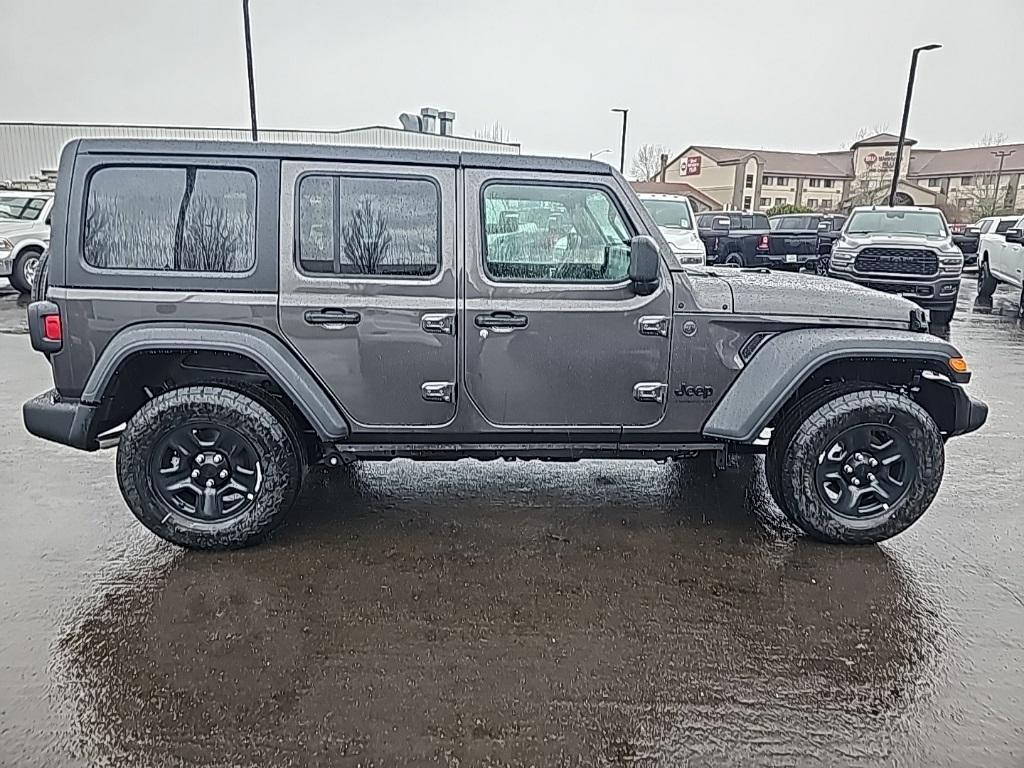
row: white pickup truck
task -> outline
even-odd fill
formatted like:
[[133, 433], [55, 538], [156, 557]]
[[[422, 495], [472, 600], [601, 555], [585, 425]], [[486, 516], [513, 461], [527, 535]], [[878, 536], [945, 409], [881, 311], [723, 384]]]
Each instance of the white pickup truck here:
[[986, 226], [982, 227], [979, 243], [978, 294], [981, 301], [990, 300], [1000, 282], [1018, 289], [1024, 288], [1024, 239], [1021, 234], [1024, 230], [1024, 217], [1018, 216], [993, 217]]
[[7, 278], [14, 289], [27, 294], [31, 289], [42, 254], [48, 246], [50, 235], [50, 214], [53, 204], [53, 194], [49, 192], [21, 191], [0, 191], [0, 279]]

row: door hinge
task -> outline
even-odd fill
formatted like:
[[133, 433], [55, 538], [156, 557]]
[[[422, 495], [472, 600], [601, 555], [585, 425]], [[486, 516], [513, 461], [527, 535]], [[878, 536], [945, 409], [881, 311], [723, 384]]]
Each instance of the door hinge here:
[[447, 313], [428, 313], [421, 316], [421, 326], [422, 330], [428, 333], [450, 335], [454, 335], [455, 325], [455, 315]]
[[660, 382], [639, 382], [634, 385], [633, 392], [634, 399], [640, 402], [647, 402], [664, 403], [668, 385]]
[[424, 382], [421, 386], [421, 393], [422, 399], [426, 401], [451, 403], [454, 399], [455, 385], [453, 382]]
[[667, 316], [644, 316], [639, 319], [639, 331], [641, 335], [668, 337], [670, 320]]

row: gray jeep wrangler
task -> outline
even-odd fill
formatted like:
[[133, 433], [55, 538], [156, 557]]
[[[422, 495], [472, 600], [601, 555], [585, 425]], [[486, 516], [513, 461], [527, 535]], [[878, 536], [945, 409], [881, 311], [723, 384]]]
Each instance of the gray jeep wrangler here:
[[968, 368], [954, 346], [927, 334], [924, 312], [906, 300], [840, 281], [754, 270], [681, 266], [625, 180], [606, 165], [591, 161], [446, 152], [194, 142], [83, 140], [68, 144], [61, 158], [50, 249], [28, 314], [32, 344], [51, 362], [55, 388], [24, 404], [24, 424], [36, 436], [87, 451], [117, 444], [117, 474], [125, 500], [138, 519], [160, 537], [195, 549], [253, 545], [283, 521], [310, 465], [393, 459], [668, 459], [704, 455], [722, 461], [729, 452], [764, 453], [768, 488], [786, 515], [808, 534], [830, 542], [863, 543], [885, 540], [911, 525], [933, 500], [943, 475], [945, 439], [980, 428], [988, 407], [964, 393]]

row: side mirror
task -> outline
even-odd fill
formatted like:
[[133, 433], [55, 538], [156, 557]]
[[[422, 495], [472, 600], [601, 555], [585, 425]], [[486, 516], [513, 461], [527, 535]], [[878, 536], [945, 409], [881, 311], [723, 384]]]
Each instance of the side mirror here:
[[731, 226], [729, 217], [722, 216], [720, 217], [714, 217], [712, 224], [712, 229], [715, 231], [730, 231]]
[[1005, 239], [1007, 243], [1020, 244], [1024, 245], [1024, 230], [1017, 228], [1012, 228], [1005, 231]]
[[659, 248], [656, 242], [651, 236], [640, 235], [633, 238], [630, 243], [629, 269], [628, 274], [634, 292], [639, 295], [650, 295], [657, 288], [659, 280], [659, 267], [660, 259]]
[[967, 227], [963, 232], [964, 235], [973, 237], [980, 236], [980, 228], [976, 227]]
[[820, 233], [826, 233], [831, 231], [831, 223], [827, 220], [818, 221], [817, 230]]

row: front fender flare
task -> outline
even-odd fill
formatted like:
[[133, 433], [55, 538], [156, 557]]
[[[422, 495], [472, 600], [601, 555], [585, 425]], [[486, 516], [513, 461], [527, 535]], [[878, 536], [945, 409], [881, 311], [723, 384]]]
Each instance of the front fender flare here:
[[259, 328], [216, 325], [186, 325], [175, 323], [153, 323], [132, 326], [119, 333], [107, 344], [93, 368], [81, 395], [81, 403], [98, 404], [120, 365], [130, 356], [140, 352], [170, 350], [203, 350], [235, 353], [249, 357], [264, 369], [307, 419], [320, 438], [329, 441], [346, 438], [349, 434], [349, 427], [340, 410], [314, 376], [281, 341], [268, 332]]
[[753, 442], [792, 395], [822, 365], [839, 360], [865, 360], [872, 359], [915, 360], [930, 363], [929, 367], [943, 371], [952, 380], [962, 382], [969, 380], [969, 374], [956, 375], [948, 367], [948, 360], [961, 355], [951, 344], [928, 334], [894, 330], [868, 329], [821, 328], [795, 330], [781, 333], [764, 342], [710, 414], [701, 430], [706, 438], [744, 443]]

